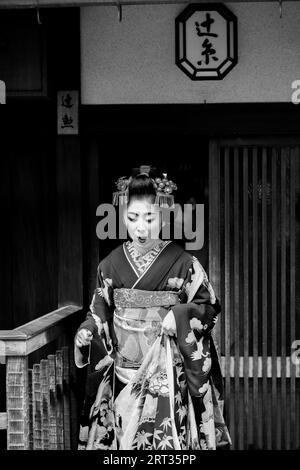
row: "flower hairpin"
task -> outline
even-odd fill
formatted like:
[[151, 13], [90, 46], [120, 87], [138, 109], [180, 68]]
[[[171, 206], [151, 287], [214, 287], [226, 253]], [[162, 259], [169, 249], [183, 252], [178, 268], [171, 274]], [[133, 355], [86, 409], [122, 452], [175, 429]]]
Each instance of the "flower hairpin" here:
[[173, 191], [177, 190], [177, 186], [172, 180], [168, 180], [167, 175], [166, 173], [163, 173], [163, 178], [158, 178], [160, 177], [155, 178], [154, 183], [157, 192], [156, 197], [155, 204], [159, 204], [159, 207], [164, 207], [168, 208], [170, 207], [174, 207], [174, 200]]

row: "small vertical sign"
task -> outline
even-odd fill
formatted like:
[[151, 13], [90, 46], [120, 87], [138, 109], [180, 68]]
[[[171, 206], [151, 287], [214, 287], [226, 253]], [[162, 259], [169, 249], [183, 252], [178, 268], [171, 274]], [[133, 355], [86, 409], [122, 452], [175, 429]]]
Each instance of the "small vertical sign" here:
[[0, 81], [0, 104], [6, 104], [6, 89], [5, 82], [1, 80]]
[[79, 94], [77, 90], [73, 90], [69, 91], [58, 91], [57, 96], [57, 133], [60, 135], [74, 135], [78, 134], [78, 112], [79, 104], [78, 100]]

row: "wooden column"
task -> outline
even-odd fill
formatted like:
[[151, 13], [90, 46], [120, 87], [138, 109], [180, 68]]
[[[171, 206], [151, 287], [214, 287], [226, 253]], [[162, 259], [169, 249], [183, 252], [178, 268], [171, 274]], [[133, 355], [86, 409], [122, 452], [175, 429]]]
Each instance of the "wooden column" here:
[[7, 405], [8, 426], [7, 433], [7, 450], [29, 450], [29, 407], [28, 384], [28, 358], [11, 356], [7, 358], [6, 369], [6, 383]]
[[40, 364], [34, 364], [33, 367], [33, 450], [42, 450], [42, 421], [41, 400], [41, 395], [40, 372]]
[[[219, 147], [216, 141], [211, 141], [210, 143], [209, 156], [210, 154], [209, 163], [209, 241], [209, 278], [217, 296], [220, 300], [221, 295], [220, 276], [220, 191], [219, 187], [220, 175], [220, 162]], [[220, 332], [221, 330], [220, 325], [221, 319], [218, 319], [218, 321], [212, 332], [212, 335], [215, 341], [218, 353], [221, 354], [221, 339]]]

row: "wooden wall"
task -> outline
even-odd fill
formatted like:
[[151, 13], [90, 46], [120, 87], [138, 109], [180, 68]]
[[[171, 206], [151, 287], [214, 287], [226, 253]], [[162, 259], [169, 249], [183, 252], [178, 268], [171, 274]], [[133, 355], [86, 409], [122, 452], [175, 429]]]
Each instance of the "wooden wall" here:
[[[7, 26], [2, 30], [3, 44], [0, 53], [0, 62], [6, 64], [5, 73], [8, 95], [6, 105], [0, 107], [1, 156], [0, 165], [1, 211], [5, 228], [1, 233], [0, 255], [2, 268], [0, 281], [1, 299], [0, 329], [13, 328], [55, 309], [63, 303], [82, 299], [81, 262], [81, 169], [79, 136], [57, 137], [56, 132], [56, 91], [63, 89], [80, 89], [79, 9], [65, 9], [46, 9], [40, 13], [41, 25], [37, 24], [36, 12], [27, 10], [1, 11], [1, 22]], [[42, 51], [40, 56], [22, 54], [22, 34], [26, 31], [36, 31], [35, 42], [40, 38], [36, 47]], [[45, 67], [46, 85], [39, 97], [34, 93], [36, 65], [38, 58]], [[28, 71], [27, 90], [22, 90], [15, 78]], [[9, 52], [16, 54], [21, 60], [11, 64]], [[66, 23], [69, 31], [66, 37]]]
[[[0, 25], [5, 25], [0, 32], [0, 69], [4, 70], [8, 93], [6, 105], [0, 107], [0, 203], [2, 222], [0, 249], [0, 329], [12, 329], [68, 303], [82, 303], [81, 174], [80, 142], [78, 136], [56, 137], [56, 91], [66, 89], [80, 89], [79, 9], [65, 8], [41, 10], [40, 17], [42, 24], [38, 25], [35, 10], [1, 11]], [[0, 411], [5, 411], [5, 383], [4, 366], [0, 363]], [[25, 44], [22, 50], [22, 35], [25, 31], [31, 31], [33, 35]], [[32, 51], [26, 48], [32, 39], [40, 41]], [[0, 431], [0, 448], [5, 448], [5, 433]]]

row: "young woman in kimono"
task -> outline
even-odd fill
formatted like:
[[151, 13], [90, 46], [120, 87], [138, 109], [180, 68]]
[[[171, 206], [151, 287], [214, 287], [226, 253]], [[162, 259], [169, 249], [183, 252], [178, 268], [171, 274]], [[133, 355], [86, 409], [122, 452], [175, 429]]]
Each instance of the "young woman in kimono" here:
[[154, 180], [146, 173], [142, 173], [128, 180], [119, 180], [119, 192], [114, 194], [115, 203], [127, 196], [124, 217], [130, 239], [111, 252], [98, 266], [96, 288], [86, 319], [80, 326], [75, 338], [75, 362], [78, 367], [88, 366], [86, 392], [80, 428], [79, 449], [139, 449], [143, 450], [198, 449], [213, 449], [230, 445], [230, 438], [222, 414], [222, 379], [218, 360], [211, 333], [220, 312], [220, 306], [203, 268], [197, 259], [191, 256], [174, 242], [161, 240], [159, 236], [161, 228], [161, 207], [169, 200], [174, 184], [166, 179]]

